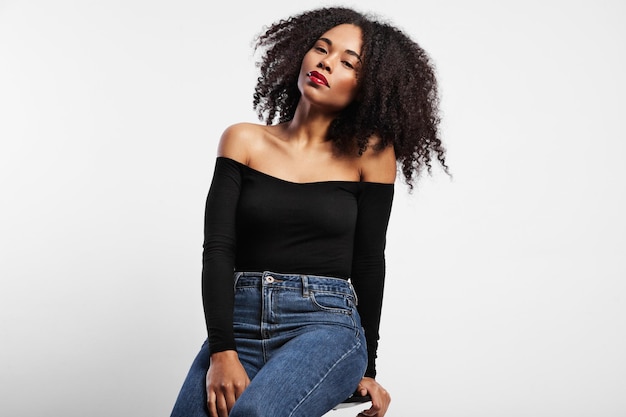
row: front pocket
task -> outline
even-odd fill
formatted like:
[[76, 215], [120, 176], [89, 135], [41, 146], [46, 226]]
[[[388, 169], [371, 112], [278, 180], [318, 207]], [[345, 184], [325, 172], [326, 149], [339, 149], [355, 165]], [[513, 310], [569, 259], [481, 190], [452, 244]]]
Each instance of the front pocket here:
[[346, 314], [352, 314], [353, 307], [354, 305], [351, 297], [348, 295], [330, 292], [315, 292], [310, 294], [310, 297], [315, 306], [322, 310], [340, 312]]

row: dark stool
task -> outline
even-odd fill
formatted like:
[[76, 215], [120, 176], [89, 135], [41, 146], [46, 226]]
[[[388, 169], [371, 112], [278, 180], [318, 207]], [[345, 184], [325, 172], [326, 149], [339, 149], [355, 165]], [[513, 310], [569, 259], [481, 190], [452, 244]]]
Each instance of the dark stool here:
[[333, 406], [333, 410], [336, 410], [353, 406], [362, 404], [371, 401], [371, 397], [368, 395], [362, 396], [356, 392], [352, 394], [352, 395], [342, 402], [334, 407]]

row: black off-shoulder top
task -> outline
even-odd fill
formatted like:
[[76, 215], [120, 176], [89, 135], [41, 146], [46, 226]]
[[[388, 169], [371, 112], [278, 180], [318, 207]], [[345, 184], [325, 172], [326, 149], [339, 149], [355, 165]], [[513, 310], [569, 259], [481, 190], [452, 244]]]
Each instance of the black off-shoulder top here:
[[236, 349], [233, 333], [233, 271], [263, 271], [330, 276], [350, 280], [357, 294], [359, 311], [367, 342], [369, 362], [365, 376], [375, 377], [376, 373], [375, 362], [378, 343], [385, 273], [384, 249], [394, 190], [394, 184], [348, 181], [330, 181], [299, 183], [283, 180], [253, 169], [230, 158], [217, 157], [214, 174], [206, 202], [202, 278], [202, 292], [210, 353]]

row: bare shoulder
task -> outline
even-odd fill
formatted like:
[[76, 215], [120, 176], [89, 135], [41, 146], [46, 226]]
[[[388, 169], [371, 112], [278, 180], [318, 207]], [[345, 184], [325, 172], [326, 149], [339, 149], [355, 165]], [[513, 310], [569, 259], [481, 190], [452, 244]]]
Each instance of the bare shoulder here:
[[366, 182], [387, 183], [391, 184], [395, 182], [397, 171], [396, 155], [393, 146], [388, 146], [380, 150], [375, 150], [376, 139], [372, 139], [370, 146], [363, 154], [360, 159], [360, 164], [361, 180]]
[[228, 126], [222, 133], [218, 146], [217, 155], [230, 158], [244, 164], [248, 163], [253, 149], [258, 142], [258, 138], [265, 134], [265, 126], [257, 124], [243, 122]]

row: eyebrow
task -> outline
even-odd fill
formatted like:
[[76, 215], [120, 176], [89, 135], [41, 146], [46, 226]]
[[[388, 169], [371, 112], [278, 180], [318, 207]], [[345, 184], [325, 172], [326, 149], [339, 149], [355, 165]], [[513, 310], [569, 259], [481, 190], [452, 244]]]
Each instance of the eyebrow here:
[[[360, 55], [356, 52], [352, 50], [346, 48], [345, 53], [355, 57], [361, 64], [362, 62], [362, 60]], [[326, 43], [330, 46], [332, 46], [332, 42], [330, 39], [323, 37], [319, 38], [319, 41], [322, 41]]]

